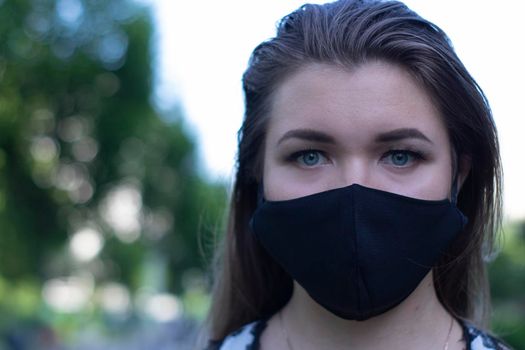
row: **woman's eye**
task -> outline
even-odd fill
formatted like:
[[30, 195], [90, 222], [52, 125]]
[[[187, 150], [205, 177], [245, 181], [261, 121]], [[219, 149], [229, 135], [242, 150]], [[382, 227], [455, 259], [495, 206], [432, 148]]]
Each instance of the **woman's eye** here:
[[415, 161], [422, 158], [420, 154], [416, 152], [404, 150], [394, 150], [389, 152], [383, 157], [383, 161], [396, 167], [406, 167], [411, 165]]
[[399, 152], [391, 155], [391, 159], [393, 164], [397, 166], [405, 166], [410, 160], [410, 155], [409, 155], [406, 153]]
[[307, 167], [314, 167], [319, 165], [326, 164], [327, 160], [325, 156], [320, 151], [312, 150], [302, 151], [293, 154], [291, 158], [302, 166]]

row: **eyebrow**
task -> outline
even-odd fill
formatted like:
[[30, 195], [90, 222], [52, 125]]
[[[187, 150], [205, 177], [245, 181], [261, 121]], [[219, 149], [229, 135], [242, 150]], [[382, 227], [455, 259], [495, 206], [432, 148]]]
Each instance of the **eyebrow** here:
[[279, 145], [286, 140], [292, 138], [296, 138], [301, 139], [306, 141], [310, 141], [329, 144], [336, 144], [335, 139], [331, 136], [325, 133], [318, 131], [310, 129], [293, 129], [295, 130], [290, 130], [285, 133], [279, 140], [277, 144]]
[[385, 143], [398, 141], [411, 138], [415, 139], [419, 139], [427, 142], [433, 145], [433, 142], [419, 130], [414, 128], [400, 128], [402, 129], [397, 129], [380, 134], [376, 136], [375, 142], [380, 143]]
[[[413, 138], [422, 140], [432, 144], [434, 143], [419, 130], [414, 128], [402, 128], [378, 134], [375, 139], [375, 143], [385, 143], [398, 141]], [[310, 129], [294, 129], [286, 132], [279, 140], [277, 144], [279, 145], [286, 140], [292, 138], [297, 138], [302, 140], [322, 143], [331, 144], [335, 144], [336, 142], [334, 138], [326, 133]]]

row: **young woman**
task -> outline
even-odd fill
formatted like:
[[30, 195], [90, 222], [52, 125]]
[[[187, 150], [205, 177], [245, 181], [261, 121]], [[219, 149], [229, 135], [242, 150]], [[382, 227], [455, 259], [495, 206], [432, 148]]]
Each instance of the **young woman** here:
[[447, 36], [437, 27], [398, 2], [342, 0], [322, 5], [305, 5], [280, 21], [276, 37], [256, 47], [243, 78], [246, 107], [245, 118], [239, 134], [238, 165], [228, 228], [218, 263], [209, 327], [211, 349], [390, 349], [505, 349], [505, 345], [487, 333], [488, 291], [483, 256], [491, 246], [499, 225], [501, 202], [501, 170], [495, 126], [485, 96], [455, 54]]

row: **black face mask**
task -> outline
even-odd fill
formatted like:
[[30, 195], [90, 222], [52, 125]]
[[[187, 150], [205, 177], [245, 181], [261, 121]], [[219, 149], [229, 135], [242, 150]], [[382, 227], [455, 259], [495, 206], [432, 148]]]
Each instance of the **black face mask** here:
[[286, 201], [262, 201], [256, 210], [251, 221], [252, 228], [260, 242], [270, 254], [294, 280], [298, 282], [316, 302], [334, 314], [345, 319], [364, 320], [383, 313], [398, 305], [412, 293], [466, 223], [467, 219], [449, 200], [429, 201], [407, 197], [354, 184], [350, 186]]

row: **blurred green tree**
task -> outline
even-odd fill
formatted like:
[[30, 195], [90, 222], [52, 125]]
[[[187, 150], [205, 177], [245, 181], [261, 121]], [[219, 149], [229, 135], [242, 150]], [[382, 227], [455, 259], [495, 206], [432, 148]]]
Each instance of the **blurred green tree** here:
[[504, 338], [508, 343], [516, 349], [525, 349], [525, 238], [525, 221], [518, 221], [505, 224], [504, 231], [504, 239], [501, 243], [503, 248], [495, 260], [490, 266], [490, 273], [491, 289], [494, 309], [493, 318], [493, 327], [497, 334]]
[[199, 231], [205, 233], [220, 224], [226, 196], [224, 185], [208, 182], [201, 176], [192, 136], [186, 128], [180, 112], [175, 109], [163, 118], [151, 105], [152, 81], [151, 53], [152, 23], [148, 11], [129, 1], [45, 0], [0, 0], [0, 295], [13, 286], [26, 283], [37, 289], [50, 279], [87, 274], [98, 284], [115, 280], [134, 290], [145, 285], [155, 290], [179, 293], [203, 283], [203, 267], [197, 239]]

